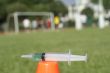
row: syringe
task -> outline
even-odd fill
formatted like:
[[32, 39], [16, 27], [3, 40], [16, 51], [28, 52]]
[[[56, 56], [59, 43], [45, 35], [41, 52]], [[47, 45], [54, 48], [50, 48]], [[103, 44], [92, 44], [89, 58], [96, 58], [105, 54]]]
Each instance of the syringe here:
[[67, 62], [72, 61], [86, 61], [87, 59], [87, 55], [84, 56], [80, 55], [73, 55], [69, 53], [68, 55], [66, 52], [66, 54], [52, 53], [37, 53], [33, 54], [29, 54], [20, 56], [23, 58], [29, 58], [34, 60], [35, 61], [42, 61], [40, 60], [45, 61], [69, 61]]

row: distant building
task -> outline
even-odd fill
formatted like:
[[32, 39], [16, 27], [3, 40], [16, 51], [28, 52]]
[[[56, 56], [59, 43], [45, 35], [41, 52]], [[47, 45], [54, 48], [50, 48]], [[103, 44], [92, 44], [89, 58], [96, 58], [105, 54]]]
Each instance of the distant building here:
[[103, 1], [101, 0], [99, 0], [99, 3], [97, 4], [92, 3], [91, 0], [62, 0], [63, 3], [67, 6], [68, 10], [68, 14], [66, 18], [68, 18], [68, 20], [75, 20], [75, 28], [79, 30], [80, 29], [82, 28], [81, 16], [83, 16], [81, 14], [82, 10], [83, 10], [88, 7], [89, 8], [91, 8], [92, 9], [94, 13], [94, 17], [98, 19], [98, 24], [99, 28], [103, 29], [105, 26], [105, 21], [104, 16], [105, 18], [104, 14], [105, 16], [105, 11], [103, 5]]

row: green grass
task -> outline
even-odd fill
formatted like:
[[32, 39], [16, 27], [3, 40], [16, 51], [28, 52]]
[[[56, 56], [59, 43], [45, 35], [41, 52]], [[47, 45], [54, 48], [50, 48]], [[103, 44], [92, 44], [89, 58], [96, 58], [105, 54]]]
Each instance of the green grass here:
[[42, 31], [29, 33], [9, 34], [3, 35], [0, 36], [0, 73], [35, 73], [36, 67], [37, 69], [37, 63], [39, 62], [34, 62], [28, 59], [24, 59], [19, 57], [23, 54], [25, 54], [39, 52], [68, 52], [68, 51], [70, 48], [73, 54], [83, 54], [83, 56], [86, 52], [88, 55], [88, 61], [86, 62], [72, 62], [70, 67], [67, 62], [61, 62], [59, 63], [60, 73], [110, 73], [110, 29], [108, 28], [102, 30], [95, 28], [97, 29], [93, 29], [89, 28], [81, 31], [77, 31], [73, 29], [68, 29], [57, 31], [46, 32]]

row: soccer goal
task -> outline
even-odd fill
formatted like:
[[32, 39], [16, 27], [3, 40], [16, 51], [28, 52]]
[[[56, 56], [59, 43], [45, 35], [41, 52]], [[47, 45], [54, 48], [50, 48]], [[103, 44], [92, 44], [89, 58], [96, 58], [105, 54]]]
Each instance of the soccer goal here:
[[[8, 17], [8, 22], [7, 20], [8, 24], [8, 29], [10, 25], [10, 19], [13, 19], [13, 26], [11, 27], [13, 27], [15, 32], [18, 33], [20, 30], [21, 25], [21, 21], [23, 21], [24, 17], [26, 19], [27, 18], [31, 20], [29, 21], [36, 20], [36, 19], [41, 20], [42, 19], [44, 21], [48, 19], [50, 20], [50, 29], [53, 30], [55, 29], [54, 23], [53, 19], [54, 21], [54, 14], [51, 12], [16, 12], [12, 14]], [[27, 20], [24, 21], [25, 25], [23, 26], [28, 26], [29, 22], [28, 20]], [[14, 18], [11, 18], [12, 17]], [[12, 21], [11, 20], [11, 22], [12, 22]], [[26, 23], [26, 21], [27, 21], [27, 22]], [[38, 20], [38, 22], [39, 22], [39, 21]], [[34, 23], [34, 22], [33, 21], [33, 23]]]

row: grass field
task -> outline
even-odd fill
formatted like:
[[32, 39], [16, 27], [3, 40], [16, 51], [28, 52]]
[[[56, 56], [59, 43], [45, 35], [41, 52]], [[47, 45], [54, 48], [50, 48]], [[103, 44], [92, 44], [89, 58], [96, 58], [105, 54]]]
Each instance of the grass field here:
[[89, 28], [81, 31], [77, 31], [73, 29], [68, 29], [57, 31], [50, 31], [52, 32], [44, 31], [46, 32], [42, 31], [29, 33], [9, 34], [3, 35], [0, 36], [0, 73], [35, 73], [35, 72], [37, 65], [38, 62], [35, 62], [28, 59], [23, 59], [19, 57], [23, 54], [25, 54], [39, 52], [68, 52], [69, 49], [71, 49], [72, 53], [75, 54], [83, 54], [83, 56], [86, 52], [88, 55], [88, 61], [86, 62], [72, 62], [70, 67], [67, 62], [61, 62], [59, 63], [60, 73], [110, 73], [110, 28], [108, 28], [101, 30], [96, 28], [96, 29]]

